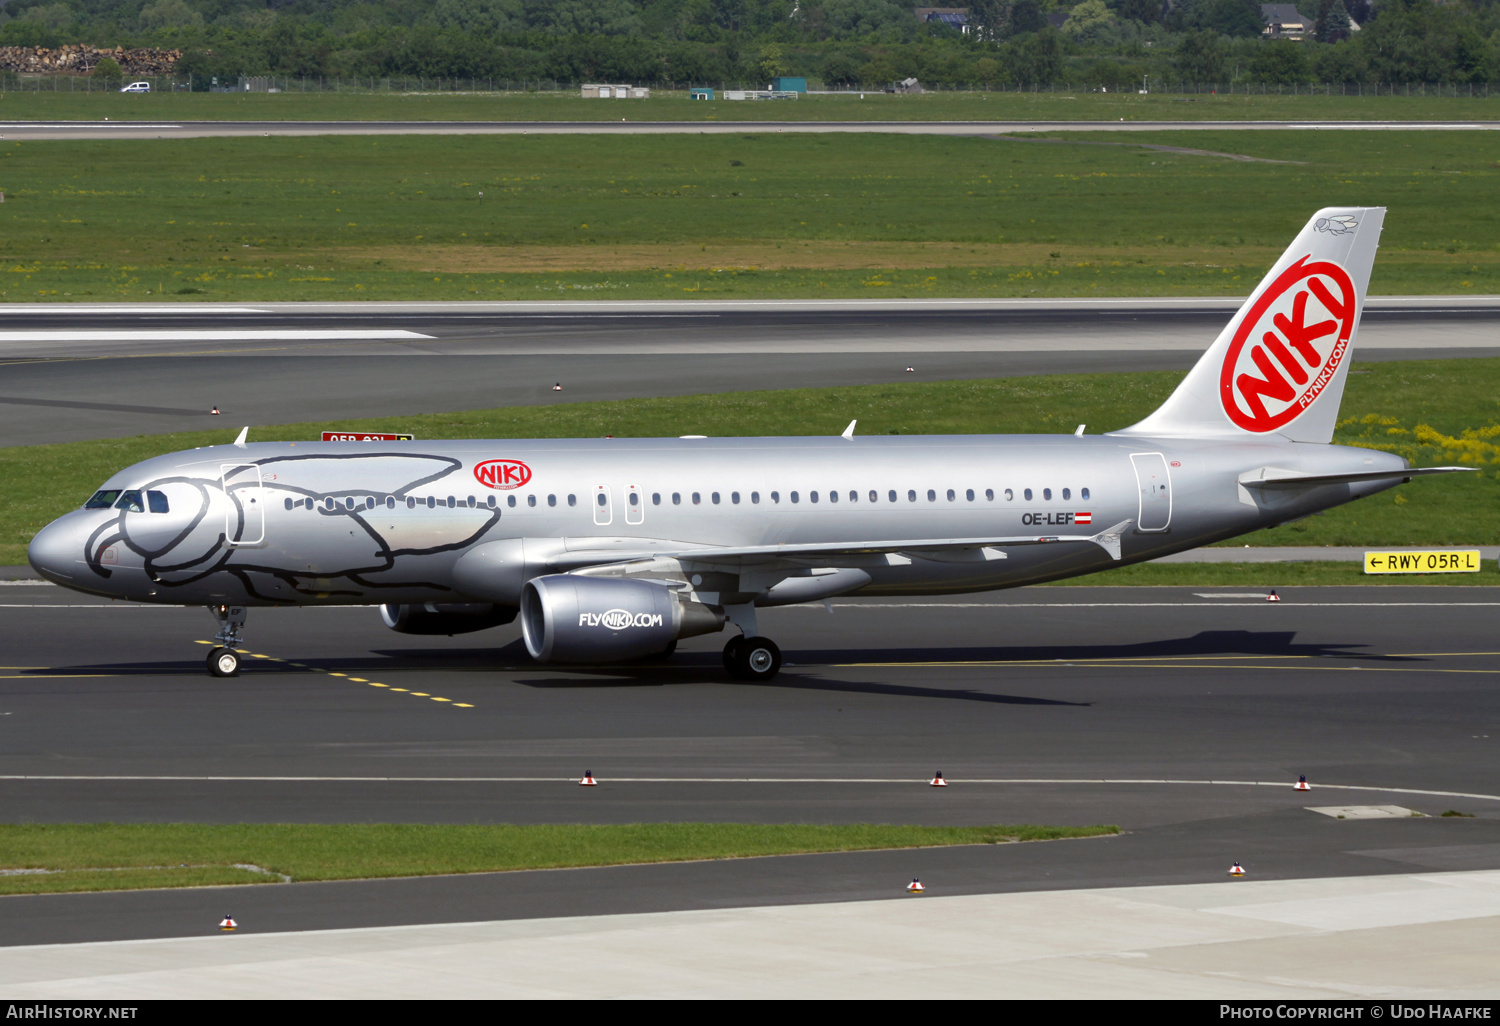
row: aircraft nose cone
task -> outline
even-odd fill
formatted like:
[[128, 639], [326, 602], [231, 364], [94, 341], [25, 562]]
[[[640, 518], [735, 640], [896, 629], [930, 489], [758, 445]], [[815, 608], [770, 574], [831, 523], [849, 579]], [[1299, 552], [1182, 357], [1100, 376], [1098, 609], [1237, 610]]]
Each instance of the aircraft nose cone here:
[[84, 538], [76, 526], [66, 516], [49, 524], [35, 535], [28, 548], [28, 559], [32, 567], [44, 577], [57, 583], [68, 584], [75, 580], [83, 555]]

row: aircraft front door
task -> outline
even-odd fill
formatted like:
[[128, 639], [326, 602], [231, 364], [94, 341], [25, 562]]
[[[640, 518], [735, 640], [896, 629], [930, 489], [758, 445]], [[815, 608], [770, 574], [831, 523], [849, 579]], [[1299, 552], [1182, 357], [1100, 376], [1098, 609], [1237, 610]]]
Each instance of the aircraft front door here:
[[1160, 453], [1142, 453], [1130, 455], [1139, 489], [1139, 513], [1136, 527], [1143, 532], [1162, 532], [1167, 530], [1171, 520], [1172, 504], [1170, 476], [1165, 457]]
[[226, 502], [225, 511], [225, 539], [228, 546], [256, 546], [265, 541], [264, 499], [260, 466], [252, 464], [221, 464], [222, 483]]

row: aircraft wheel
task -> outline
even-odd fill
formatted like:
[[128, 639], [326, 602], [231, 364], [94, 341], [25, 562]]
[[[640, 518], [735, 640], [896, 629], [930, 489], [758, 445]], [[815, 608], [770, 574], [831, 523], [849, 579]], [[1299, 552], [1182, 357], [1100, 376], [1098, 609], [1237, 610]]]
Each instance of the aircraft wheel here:
[[753, 682], [762, 682], [769, 681], [777, 675], [782, 665], [782, 657], [778, 646], [768, 638], [758, 637], [745, 640], [737, 651], [736, 666], [736, 677]]
[[743, 635], [736, 635], [729, 640], [723, 648], [722, 657], [724, 669], [733, 677], [739, 677], [738, 667], [739, 653], [746, 640]]
[[218, 677], [234, 677], [238, 675], [240, 667], [240, 658], [237, 652], [232, 649], [219, 647], [212, 650], [207, 657], [207, 668], [211, 676]]

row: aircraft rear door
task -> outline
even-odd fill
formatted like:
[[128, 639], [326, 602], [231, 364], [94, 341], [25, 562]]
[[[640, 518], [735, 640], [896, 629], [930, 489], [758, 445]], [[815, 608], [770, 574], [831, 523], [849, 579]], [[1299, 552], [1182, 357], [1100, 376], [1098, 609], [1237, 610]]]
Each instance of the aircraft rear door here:
[[1139, 490], [1139, 513], [1136, 527], [1143, 532], [1163, 532], [1167, 530], [1171, 520], [1172, 504], [1170, 476], [1165, 457], [1160, 453], [1130, 454]]
[[250, 464], [221, 464], [223, 490], [226, 498], [225, 517], [225, 540], [229, 546], [254, 546], [263, 543], [265, 539], [264, 500], [260, 465]]

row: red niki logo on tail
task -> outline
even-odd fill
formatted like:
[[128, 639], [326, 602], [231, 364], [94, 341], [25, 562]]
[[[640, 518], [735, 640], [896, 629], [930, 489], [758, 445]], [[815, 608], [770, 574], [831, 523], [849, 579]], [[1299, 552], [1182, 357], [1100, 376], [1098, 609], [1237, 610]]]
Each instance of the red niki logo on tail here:
[[1221, 373], [1221, 400], [1225, 413], [1235, 425], [1255, 433], [1273, 432], [1291, 422], [1311, 405], [1331, 380], [1346, 355], [1356, 321], [1357, 293], [1345, 269], [1332, 261], [1311, 261], [1311, 255], [1302, 258], [1277, 277], [1255, 302], [1236, 331], [1226, 352]]

